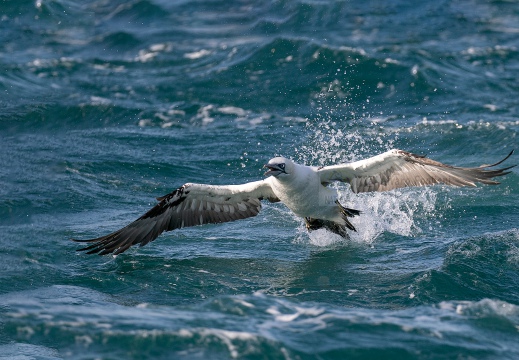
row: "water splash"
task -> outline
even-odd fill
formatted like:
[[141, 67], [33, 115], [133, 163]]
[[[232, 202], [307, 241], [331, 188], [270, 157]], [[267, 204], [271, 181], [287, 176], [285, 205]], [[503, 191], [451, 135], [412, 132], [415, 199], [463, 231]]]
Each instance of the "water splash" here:
[[350, 207], [360, 210], [362, 214], [351, 221], [358, 230], [350, 234], [352, 241], [368, 243], [370, 244], [386, 231], [395, 234], [403, 236], [412, 236], [422, 232], [421, 220], [425, 218], [425, 223], [431, 223], [432, 217], [442, 217], [437, 213], [436, 206], [437, 193], [431, 188], [416, 188], [410, 189], [394, 190], [389, 192], [379, 193], [367, 193], [351, 195], [344, 199], [346, 192], [341, 192], [340, 201]]
[[325, 118], [318, 116], [315, 120], [306, 122], [306, 127], [308, 131], [308, 136], [304, 139], [304, 143], [296, 149], [296, 156], [297, 160], [308, 165], [315, 165], [322, 166], [345, 162], [357, 161], [377, 154], [388, 150], [394, 147], [395, 142], [399, 136], [399, 132], [385, 126], [380, 125], [393, 117], [369, 117], [358, 119], [353, 119], [348, 122], [343, 119], [335, 121], [332, 117]]
[[308, 237], [310, 244], [320, 247], [329, 247], [346, 244], [348, 243], [348, 239], [346, 239], [336, 234], [324, 229], [320, 229], [308, 233]]
[[361, 215], [350, 220], [356, 228], [357, 232], [349, 231], [349, 240], [323, 229], [307, 232], [303, 222], [298, 229], [298, 233], [295, 241], [299, 243], [307, 243], [320, 247], [331, 247], [355, 243], [371, 245], [384, 233], [390, 233], [402, 236], [414, 236], [425, 231], [432, 231], [436, 227], [440, 227], [441, 214], [436, 205], [437, 201], [437, 194], [433, 188], [424, 188], [397, 190], [383, 193], [372, 193], [354, 194], [345, 186], [340, 186], [339, 191], [339, 201], [346, 206], [361, 211]]
[[[358, 230], [350, 234], [350, 241], [370, 244], [382, 234], [388, 232], [404, 236], [410, 236], [422, 232], [419, 219], [426, 218], [430, 224], [430, 216], [442, 217], [436, 210], [437, 193], [431, 188], [423, 188], [401, 189], [380, 193], [371, 193], [353, 194], [348, 186], [343, 184], [331, 184], [338, 189], [340, 203], [348, 207], [360, 210], [362, 214], [351, 221]], [[315, 121], [306, 122], [309, 133], [306, 143], [301, 146], [296, 150], [298, 159], [302, 163], [321, 166], [346, 162], [356, 161], [370, 157], [393, 148], [398, 136], [398, 128], [383, 126], [379, 124], [389, 119], [374, 118], [353, 119], [348, 123], [335, 121], [331, 118], [318, 117]], [[330, 246], [336, 244], [344, 243], [345, 239], [323, 230], [310, 233], [310, 243], [317, 246]], [[329, 116], [330, 111], [326, 111], [324, 116]]]

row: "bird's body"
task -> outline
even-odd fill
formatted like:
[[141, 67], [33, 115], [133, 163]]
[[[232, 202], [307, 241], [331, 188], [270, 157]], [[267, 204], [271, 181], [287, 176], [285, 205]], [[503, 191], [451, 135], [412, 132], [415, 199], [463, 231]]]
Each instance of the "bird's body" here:
[[[317, 168], [292, 163], [289, 171], [294, 176], [280, 177], [276, 177], [272, 176], [266, 179], [269, 183], [273, 192], [279, 200], [285, 204], [294, 214], [300, 217], [309, 217], [340, 222], [339, 215], [336, 210], [336, 206], [334, 202], [337, 198], [336, 190], [322, 185]], [[279, 158], [275, 161], [281, 161], [287, 164], [287, 159]], [[333, 199], [330, 204], [329, 199]]]
[[475, 186], [476, 182], [487, 184], [498, 184], [493, 178], [507, 174], [510, 167], [494, 170], [488, 169], [505, 161], [513, 152], [500, 162], [475, 168], [463, 168], [446, 165], [427, 158], [399, 150], [391, 150], [374, 157], [356, 162], [323, 167], [304, 166], [282, 157], [273, 158], [265, 165], [269, 170], [266, 179], [239, 185], [212, 185], [187, 183], [171, 193], [159, 198], [159, 203], [138, 219], [118, 231], [95, 239], [75, 241], [88, 242], [92, 244], [80, 250], [86, 250], [90, 253], [106, 254], [111, 253], [118, 254], [137, 244], [142, 246], [155, 239], [164, 231], [209, 223], [221, 223], [256, 216], [261, 209], [261, 199], [276, 202], [281, 201], [297, 216], [304, 218], [309, 231], [321, 228], [325, 228], [342, 236], [347, 237], [346, 229], [355, 230], [349, 219], [361, 213], [357, 210], [347, 208], [339, 203], [336, 190], [328, 186], [331, 182], [338, 181], [349, 183], [353, 192], [387, 191], [392, 189], [410, 186], [422, 186], [440, 183], [457, 186]]

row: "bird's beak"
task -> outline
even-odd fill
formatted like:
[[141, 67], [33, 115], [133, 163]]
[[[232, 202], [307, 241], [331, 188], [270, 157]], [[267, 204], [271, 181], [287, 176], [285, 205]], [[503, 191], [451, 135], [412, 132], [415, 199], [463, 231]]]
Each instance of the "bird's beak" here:
[[269, 176], [271, 175], [276, 176], [280, 174], [286, 172], [277, 165], [273, 164], [265, 164], [264, 167], [269, 169], [268, 171], [264, 173], [265, 176]]

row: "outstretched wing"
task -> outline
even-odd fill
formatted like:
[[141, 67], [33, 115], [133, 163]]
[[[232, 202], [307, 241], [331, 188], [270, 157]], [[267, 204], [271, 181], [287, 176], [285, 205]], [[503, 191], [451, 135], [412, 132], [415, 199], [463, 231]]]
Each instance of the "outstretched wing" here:
[[240, 185], [216, 186], [211, 185], [187, 183], [169, 194], [157, 199], [159, 203], [139, 218], [125, 227], [108, 235], [93, 239], [73, 241], [92, 243], [88, 246], [77, 251], [87, 251], [88, 254], [97, 253], [101, 255], [112, 253], [119, 254], [125, 251], [130, 247], [137, 244], [143, 246], [157, 238], [163, 232], [180, 228], [211, 223], [227, 222], [250, 217], [257, 215], [261, 208], [260, 200], [267, 199], [273, 202], [278, 201], [266, 179]]
[[392, 189], [413, 186], [423, 186], [440, 183], [457, 186], [475, 186], [476, 182], [487, 184], [500, 184], [493, 178], [505, 175], [512, 166], [499, 169], [488, 169], [502, 163], [512, 155], [513, 151], [501, 161], [491, 165], [484, 165], [474, 168], [465, 168], [446, 165], [428, 158], [400, 150], [394, 149], [368, 159], [346, 164], [323, 167], [318, 170], [322, 184], [334, 181], [340, 181], [349, 183], [353, 192], [387, 191]]

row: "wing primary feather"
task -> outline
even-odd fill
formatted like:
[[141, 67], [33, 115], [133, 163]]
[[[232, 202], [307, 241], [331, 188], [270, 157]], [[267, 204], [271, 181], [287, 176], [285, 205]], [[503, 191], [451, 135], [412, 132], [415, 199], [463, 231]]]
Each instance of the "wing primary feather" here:
[[[487, 168], [496, 166], [504, 162], [505, 161], [514, 153], [515, 149], [513, 149], [506, 157], [499, 161], [493, 164], [489, 165], [481, 165], [480, 168]], [[508, 169], [513, 167], [516, 165], [514, 165], [507, 168], [505, 169]]]
[[84, 251], [88, 254], [118, 254], [122, 253], [132, 246], [136, 245], [143, 246], [154, 240], [163, 232], [186, 227], [212, 223], [219, 223], [242, 219], [257, 215], [262, 207], [259, 198], [276, 199], [268, 182], [262, 181], [257, 182], [240, 185], [222, 186], [215, 186], [200, 184], [186, 184], [168, 194], [158, 198], [159, 203], [133, 222], [114, 232], [98, 238], [82, 240], [74, 239], [71, 240], [87, 244], [76, 251]]
[[374, 191], [386, 191], [398, 188], [413, 186], [424, 186], [442, 183], [455, 186], [476, 186], [477, 182], [490, 185], [500, 184], [495, 178], [508, 174], [515, 165], [505, 167], [500, 169], [492, 168], [501, 164], [509, 158], [514, 152], [513, 150], [503, 159], [493, 164], [470, 168], [452, 166], [412, 153], [395, 149], [371, 158], [352, 163], [319, 168], [321, 182], [325, 184], [331, 181], [343, 181], [349, 183], [354, 193]]

